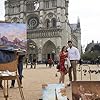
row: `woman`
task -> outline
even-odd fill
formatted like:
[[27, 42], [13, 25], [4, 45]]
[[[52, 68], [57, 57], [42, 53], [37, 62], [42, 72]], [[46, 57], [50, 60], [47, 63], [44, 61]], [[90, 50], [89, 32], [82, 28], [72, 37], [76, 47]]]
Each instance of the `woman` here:
[[68, 52], [66, 52], [67, 50], [66, 46], [63, 46], [59, 56], [60, 59], [59, 64], [60, 66], [59, 71], [61, 75], [59, 81], [59, 83], [64, 83], [65, 76], [67, 69], [65, 67], [65, 61], [67, 56], [68, 58]]

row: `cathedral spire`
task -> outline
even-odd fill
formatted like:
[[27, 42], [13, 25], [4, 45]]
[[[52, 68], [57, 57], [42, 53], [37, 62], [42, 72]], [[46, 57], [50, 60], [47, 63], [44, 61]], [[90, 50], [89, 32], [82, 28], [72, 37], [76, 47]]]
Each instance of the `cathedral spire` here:
[[77, 21], [77, 28], [80, 28], [80, 18], [78, 16]]

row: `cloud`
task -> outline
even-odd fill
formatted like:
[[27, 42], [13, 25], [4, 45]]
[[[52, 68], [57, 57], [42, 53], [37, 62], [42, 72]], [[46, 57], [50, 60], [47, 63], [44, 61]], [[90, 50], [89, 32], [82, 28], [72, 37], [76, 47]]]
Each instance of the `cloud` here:
[[[69, 19], [70, 23], [77, 23], [77, 17], [79, 16], [81, 22], [82, 36], [82, 45], [86, 44], [84, 45], [86, 45], [87, 41], [90, 41], [91, 43], [92, 39], [96, 41], [96, 40], [100, 41], [99, 36], [99, 31], [100, 27], [99, 29], [100, 24], [99, 26], [100, 20], [100, 10], [99, 12], [100, 6], [100, 0], [69, 0]], [[5, 11], [4, 8], [5, 10], [4, 5], [4, 1], [6, 0], [0, 0], [0, 20], [4, 20], [4, 15]]]
[[0, 20], [4, 20], [5, 11], [4, 2], [6, 0], [0, 0]]
[[81, 24], [82, 34], [82, 45], [85, 45], [93, 40], [98, 41], [100, 41], [99, 36], [99, 31], [100, 15], [100, 10], [99, 12], [100, 6], [100, 1], [98, 0], [69, 0], [69, 19], [71, 23], [76, 22], [77, 22], [77, 16], [79, 16]]

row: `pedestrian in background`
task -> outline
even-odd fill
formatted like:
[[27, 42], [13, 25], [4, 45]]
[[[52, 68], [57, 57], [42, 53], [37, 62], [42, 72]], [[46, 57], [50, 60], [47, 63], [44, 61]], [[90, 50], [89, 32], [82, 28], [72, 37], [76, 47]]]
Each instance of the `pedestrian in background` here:
[[[17, 51], [18, 57], [19, 55], [18, 62], [18, 70], [19, 78], [21, 86], [22, 88], [22, 81], [23, 73], [22, 75], [23, 69], [23, 59], [25, 56], [25, 52], [23, 51]], [[15, 80], [12, 80], [10, 88], [13, 88], [15, 84]]]
[[48, 60], [46, 58], [45, 63], [47, 68], [48, 62]]
[[33, 57], [31, 53], [29, 56], [29, 60], [31, 67], [29, 68], [33, 68]]

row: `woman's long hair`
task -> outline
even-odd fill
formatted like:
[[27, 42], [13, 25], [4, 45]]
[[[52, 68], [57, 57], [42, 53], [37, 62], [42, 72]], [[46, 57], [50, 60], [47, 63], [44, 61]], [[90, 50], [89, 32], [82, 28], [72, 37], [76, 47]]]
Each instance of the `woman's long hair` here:
[[61, 52], [63, 52], [65, 47], [67, 46], [63, 46], [61, 50]]

